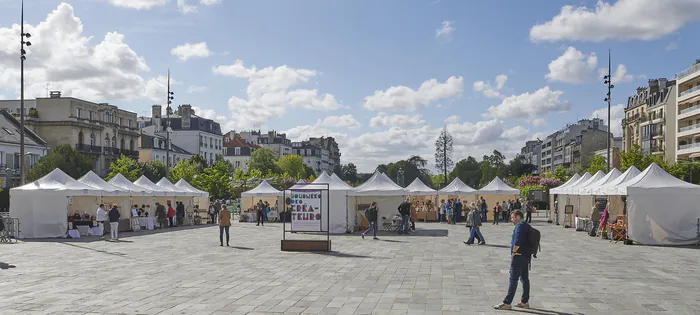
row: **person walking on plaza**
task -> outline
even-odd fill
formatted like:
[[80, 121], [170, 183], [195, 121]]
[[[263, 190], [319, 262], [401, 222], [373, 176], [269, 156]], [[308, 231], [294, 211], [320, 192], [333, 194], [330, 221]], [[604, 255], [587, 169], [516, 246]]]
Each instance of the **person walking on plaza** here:
[[470, 235], [468, 240], [463, 243], [469, 245], [473, 244], [475, 238], [478, 238], [480, 240], [479, 245], [485, 245], [485, 239], [480, 231], [480, 227], [482, 226], [480, 211], [475, 209], [470, 213], [472, 224], [472, 228], [470, 232]]
[[177, 225], [180, 226], [184, 225], [185, 209], [185, 207], [183, 203], [179, 201], [177, 201], [176, 204], [176, 211]]
[[590, 236], [595, 237], [597, 234], [598, 227], [600, 220], [601, 216], [600, 209], [600, 202], [596, 202], [594, 206], [592, 207], [591, 218], [592, 227], [590, 232], [589, 233]]
[[483, 197], [482, 195], [481, 197], [481, 221], [485, 223], [487, 223], [488, 222], [487, 217], [488, 206], [486, 202]]
[[214, 214], [212, 220], [213, 218], [213, 223], [217, 224], [217, 219], [220, 212], [222, 208], [222, 204], [221, 204], [220, 200], [216, 200], [216, 201], [213, 206]]
[[511, 238], [511, 252], [510, 257], [511, 261], [510, 266], [509, 286], [508, 291], [503, 303], [494, 306], [495, 309], [511, 309], [511, 305], [514, 298], [518, 283], [518, 281], [522, 282], [522, 295], [521, 300], [516, 306], [522, 308], [529, 308], [529, 295], [530, 289], [529, 272], [528, 268], [530, 263], [532, 252], [529, 243], [528, 236], [531, 228], [529, 224], [525, 222], [522, 211], [516, 210], [511, 215], [511, 221], [515, 226]]
[[218, 217], [219, 226], [220, 230], [220, 246], [223, 246], [223, 235], [225, 231], [226, 237], [226, 246], [229, 246], [229, 231], [231, 224], [231, 213], [227, 209], [223, 209], [225, 210], [219, 212]]
[[450, 201], [448, 200], [445, 204], [444, 217], [445, 215], [446, 224], [451, 224], [452, 216], [452, 205]]
[[399, 205], [398, 209], [399, 213], [401, 216], [401, 225], [399, 229], [399, 234], [406, 234], [406, 236], [409, 232], [410, 215], [410, 211], [411, 205], [408, 197]]
[[167, 207], [168, 205], [167, 214], [167, 218], [169, 223], [169, 227], [174, 227], [174, 221], [175, 211], [173, 207], [172, 206], [170, 201], [167, 201]]
[[501, 206], [499, 204], [497, 201], [493, 211], [493, 221], [492, 225], [498, 225], [498, 223], [500, 220], [500, 218], [499, 217], [501, 212], [503, 211]]
[[366, 210], [365, 211], [365, 215], [368, 221], [368, 229], [364, 232], [361, 235], [361, 236], [363, 240], [365, 236], [371, 229], [373, 232], [373, 238], [374, 240], [378, 240], [377, 235], [376, 237], [377, 227], [378, 211], [376, 202], [372, 202], [370, 207]]
[[555, 224], [558, 225], [559, 225], [559, 220], [558, 197], [559, 196], [555, 195], [554, 208], [555, 220]]
[[102, 239], [104, 234], [105, 227], [109, 222], [109, 218], [104, 208], [104, 204], [100, 204], [97, 210], [96, 217], [96, 219], [101, 228], [100, 239]]
[[121, 216], [119, 212], [116, 204], [114, 204], [108, 214], [110, 224], [111, 234], [111, 239], [114, 241], [118, 241], [118, 236], [119, 220]]
[[168, 222], [166, 213], [165, 208], [163, 205], [158, 202], [156, 202], [156, 210], [155, 215], [157, 218], [159, 225], [161, 229], [167, 227]]
[[[477, 216], [479, 211], [474, 203], [472, 203], [470, 207], [466, 208], [468, 209], [467, 213], [465, 217], [466, 225], [469, 229], [470, 234], [469, 235], [471, 236], [472, 231], [474, 228], [474, 221], [473, 217], [474, 213], [477, 213]], [[474, 237], [478, 242], [482, 242], [478, 235]]]
[[264, 225], [264, 216], [265, 206], [262, 200], [259, 200], [258, 204], [255, 206], [256, 208], [257, 223], [256, 226], [260, 226], [262, 224], [263, 227]]
[[463, 209], [463, 204], [462, 204], [460, 199], [457, 199], [454, 207], [456, 215], [455, 223], [461, 220], [463, 215], [462, 213]]
[[440, 204], [438, 211], [438, 220], [441, 224], [445, 222], [445, 209], [446, 205], [445, 204], [445, 200], [443, 199]]
[[531, 223], [532, 217], [532, 213], [534, 209], [534, 208], [530, 202], [529, 200], [527, 201], [526, 202], [526, 215], [525, 222], [530, 223]]

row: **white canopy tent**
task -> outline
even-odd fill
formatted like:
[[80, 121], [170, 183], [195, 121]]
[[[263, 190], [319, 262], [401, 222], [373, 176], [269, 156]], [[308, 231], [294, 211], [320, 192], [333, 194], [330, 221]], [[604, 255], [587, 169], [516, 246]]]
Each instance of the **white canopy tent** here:
[[153, 192], [153, 195], [157, 197], [166, 196], [174, 196], [174, 192], [172, 190], [166, 189], [157, 185], [151, 181], [143, 175], [133, 182], [133, 184], [140, 187], [145, 190]]
[[248, 191], [242, 193], [241, 204], [241, 210], [244, 211], [248, 209], [253, 207], [259, 200], [268, 201], [271, 205], [280, 206], [279, 198], [283, 196], [283, 192], [275, 188], [264, 179], [258, 186]]
[[98, 204], [105, 204], [105, 210], [109, 210], [110, 205], [116, 204], [123, 219], [127, 219], [131, 217], [131, 211], [130, 211], [132, 203], [131, 198], [131, 192], [127, 190], [113, 185], [105, 181], [91, 170], [77, 181], [96, 189], [104, 191], [102, 197], [84, 197], [74, 198], [72, 203], [69, 207], [69, 213], [82, 210], [91, 215], [96, 215]]
[[618, 189], [627, 195], [627, 220], [628, 238], [645, 245], [689, 245], [698, 243], [696, 222], [700, 216], [700, 186], [685, 182], [669, 174], [653, 162], [647, 169], [632, 179], [618, 186]]
[[443, 188], [439, 190], [438, 194], [443, 195], [477, 195], [479, 191], [467, 185], [463, 182], [457, 177], [452, 181], [452, 182]]
[[622, 173], [614, 167], [609, 173], [599, 180], [591, 183], [585, 187], [579, 188], [579, 195], [596, 195], [596, 190], [600, 187], [618, 178]]
[[200, 209], [208, 210], [209, 204], [209, 193], [205, 191], [200, 190], [196, 188], [183, 179], [181, 179], [174, 185], [182, 189], [194, 193], [195, 197], [193, 198], [194, 204]]
[[31, 183], [18, 187], [10, 189], [10, 215], [19, 219], [21, 226], [21, 238], [42, 238], [61, 237], [67, 234], [68, 226], [68, 206], [74, 196], [100, 196], [105, 192], [79, 182], [75, 180], [57, 168], [45, 176]]
[[176, 186], [166, 178], [163, 178], [157, 182], [155, 186], [161, 187], [168, 190], [173, 191], [176, 196], [189, 197], [191, 197], [197, 195], [196, 193], [186, 190]]
[[352, 189], [353, 189], [353, 187], [349, 185], [345, 182], [339, 177], [334, 173], [330, 175], [333, 180], [334, 181], [349, 190]]
[[[347, 195], [351, 187], [338, 178], [336, 181], [333, 176], [329, 175], [324, 171], [317, 179], [313, 181], [313, 184], [328, 184], [329, 194], [322, 193], [322, 198], [329, 198], [328, 202], [330, 208], [323, 215], [329, 215], [329, 221], [330, 225], [329, 232], [335, 234], [346, 233], [350, 230], [349, 223], [349, 216]], [[308, 185], [307, 189], [326, 189], [325, 185]], [[322, 220], [322, 226], [325, 230], [327, 224], [326, 220]]]
[[595, 191], [595, 195], [625, 195], [619, 188], [624, 183], [632, 179], [637, 176], [641, 173], [636, 167], [632, 166], [631, 167], [615, 179], [599, 187]]
[[578, 213], [579, 217], [590, 217], [592, 205], [594, 204], [592, 195], [582, 194], [581, 190], [586, 188], [607, 176], [605, 173], [599, 170], [592, 176], [587, 181], [578, 183], [577, 185], [569, 188], [564, 189], [577, 201], [574, 203], [574, 213]]
[[153, 196], [154, 192], [140, 186], [136, 185], [120, 174], [118, 174], [108, 181], [108, 183], [123, 190], [129, 191], [132, 196]]
[[[555, 217], [554, 208], [555, 204], [555, 200], [554, 196], [559, 195], [563, 193], [563, 189], [571, 185], [579, 180], [581, 176], [575, 173], [568, 181], [558, 187], [554, 188], [549, 191], [550, 201], [550, 208], [552, 208], [550, 213], [550, 217]], [[558, 209], [556, 209], [557, 212], [562, 213], [564, 208], [559, 201], [556, 205]], [[560, 198], [556, 199], [559, 200]]]
[[437, 196], [437, 191], [429, 187], [422, 182], [419, 178], [415, 178], [413, 182], [405, 188], [406, 194], [414, 196]]
[[493, 220], [493, 209], [495, 206], [496, 202], [501, 203], [510, 199], [516, 199], [520, 197], [520, 191], [517, 189], [511, 187], [504, 182], [497, 176], [488, 184], [484, 187], [478, 190], [479, 196], [484, 198], [489, 208], [487, 212], [487, 217], [489, 220]]
[[581, 180], [577, 183], [571, 186], [564, 189], [565, 193], [571, 195], [579, 195], [579, 189], [584, 188], [593, 183], [601, 179], [607, 175], [604, 172], [599, 170], [599, 171], [585, 180]]
[[364, 210], [373, 202], [377, 202], [378, 212], [378, 219], [384, 217], [388, 219], [398, 214], [398, 206], [404, 201], [406, 193], [403, 187], [396, 184], [387, 176], [380, 172], [375, 172], [366, 182], [353, 189], [348, 191], [348, 201], [350, 216], [355, 218], [355, 226], [360, 225], [365, 228], [364, 217]]
[[[571, 195], [570, 189], [574, 188], [583, 183], [587, 182], [592, 176], [589, 172], [587, 172], [577, 180], [566, 187], [560, 189], [560, 195], [565, 196], [564, 203], [564, 208], [560, 204], [559, 207], [561, 210], [565, 210], [565, 205], [572, 205], [574, 209], [572, 215], [578, 212], [576, 208], [578, 204], [578, 195]], [[565, 211], [561, 211], [560, 214], [566, 216]], [[566, 224], [562, 224], [562, 227], [566, 227]], [[559, 203], [561, 204], [561, 200]], [[573, 227], [573, 221], [572, 224]]]

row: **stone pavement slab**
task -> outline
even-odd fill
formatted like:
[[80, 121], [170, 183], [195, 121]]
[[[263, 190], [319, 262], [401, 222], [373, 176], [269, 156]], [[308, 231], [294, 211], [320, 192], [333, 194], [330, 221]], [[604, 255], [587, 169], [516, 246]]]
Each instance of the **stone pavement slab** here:
[[[120, 242], [109, 242], [92, 239], [24, 241], [0, 245], [0, 314], [359, 314], [497, 314], [490, 306], [501, 302], [506, 292], [509, 266], [509, 246], [512, 224], [483, 225], [487, 246], [463, 245], [468, 230], [463, 226], [418, 222], [418, 232], [408, 236], [380, 234], [380, 240], [361, 240], [359, 235], [332, 235], [334, 253], [296, 253], [280, 251], [281, 224], [269, 224], [264, 227], [235, 222], [231, 229], [232, 247], [219, 247], [217, 227], [184, 228], [155, 233], [124, 233]], [[700, 248], [629, 246], [591, 238], [585, 233], [550, 225], [536, 218], [534, 224], [542, 233], [542, 251], [531, 264], [531, 309], [526, 314], [700, 314]], [[291, 238], [322, 238], [313, 235], [287, 234]]]

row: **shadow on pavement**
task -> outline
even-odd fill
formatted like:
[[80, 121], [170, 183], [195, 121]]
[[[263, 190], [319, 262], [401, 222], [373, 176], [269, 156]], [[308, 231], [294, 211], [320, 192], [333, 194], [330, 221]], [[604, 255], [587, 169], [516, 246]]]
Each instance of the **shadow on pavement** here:
[[16, 268], [16, 266], [6, 263], [2, 262], [1, 262], [0, 263], [0, 269], [3, 270], [9, 269], [12, 268]]
[[[212, 227], [216, 225], [196, 225], [194, 226], [185, 226], [169, 228], [149, 230], [145, 230], [124, 232], [119, 232], [120, 243], [131, 243], [131, 241], [126, 241], [121, 239], [135, 237], [179, 231]], [[31, 239], [22, 239], [21, 242], [47, 242], [70, 243], [87, 243], [101, 241], [109, 241], [110, 235], [106, 233], [103, 237], [95, 236], [87, 236], [79, 238], [53, 238]]]
[[506, 245], [498, 245], [490, 244], [487, 243], [487, 244], [481, 246], [491, 247], [500, 248], [510, 248], [510, 246]]
[[519, 312], [532, 314], [547, 315], [586, 315], [583, 313], [568, 313], [549, 310], [540, 309], [534, 308], [525, 309], [519, 308], [514, 308], [510, 311], [515, 311]]
[[305, 253], [314, 254], [337, 257], [350, 258], [377, 258], [379, 257], [375, 257], [363, 255], [359, 255], [346, 253], [331, 251], [328, 252], [324, 251], [314, 251], [312, 252], [307, 252]]
[[229, 247], [233, 249], [248, 250], [254, 250], [254, 248], [247, 247], [237, 246], [231, 246]]
[[61, 244], [74, 247], [91, 251], [106, 254], [124, 258], [132, 259], [125, 254], [117, 252], [110, 252], [102, 250], [95, 249], [78, 245], [64, 242], [59, 243]]

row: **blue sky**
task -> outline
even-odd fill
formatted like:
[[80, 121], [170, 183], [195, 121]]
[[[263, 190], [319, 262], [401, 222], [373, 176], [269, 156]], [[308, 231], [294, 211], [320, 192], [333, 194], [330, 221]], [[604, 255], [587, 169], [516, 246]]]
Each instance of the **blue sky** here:
[[[438, 130], [446, 125], [455, 138], [455, 161], [470, 155], [478, 157], [495, 149], [513, 156], [526, 140], [549, 133], [604, 108], [605, 87], [599, 77], [599, 68], [607, 68], [607, 51], [611, 48], [616, 79], [612, 104], [620, 104], [649, 78], [668, 77], [688, 67], [698, 57], [700, 2], [691, 0], [657, 1], [650, 0], [588, 1], [489, 1], [425, 0], [358, 1], [98, 0], [76, 0], [60, 4], [54, 1], [28, 1], [24, 21], [34, 36], [27, 65], [28, 96], [45, 96], [47, 82], [51, 90], [97, 102], [108, 101], [140, 114], [150, 113], [150, 106], [165, 97], [163, 76], [171, 69], [177, 104], [193, 104], [201, 115], [220, 120], [224, 130], [256, 129], [286, 131], [295, 141], [308, 136], [335, 135], [343, 153], [343, 163], [354, 162], [364, 171], [371, 171], [375, 166], [417, 154], [431, 159]], [[19, 17], [19, 1], [0, 0], [0, 70], [0, 96], [18, 98], [16, 42]], [[621, 118], [622, 106], [615, 106], [613, 119]]]

